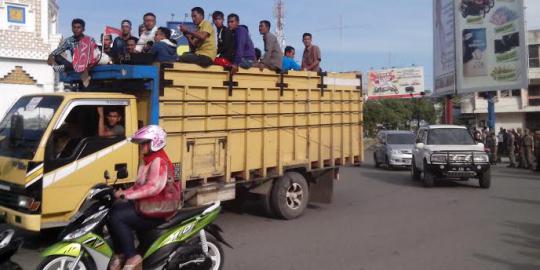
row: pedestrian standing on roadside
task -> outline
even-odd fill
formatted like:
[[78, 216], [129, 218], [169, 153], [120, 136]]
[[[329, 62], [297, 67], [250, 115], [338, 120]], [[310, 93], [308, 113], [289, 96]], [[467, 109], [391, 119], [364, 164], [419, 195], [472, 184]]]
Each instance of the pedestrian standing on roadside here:
[[496, 136], [495, 131], [492, 131], [490, 134], [491, 139], [493, 142], [493, 146], [491, 150], [492, 152], [493, 158], [492, 163], [495, 164], [498, 162], [498, 146], [499, 144], [497, 134]]
[[517, 130], [516, 143], [517, 146], [516, 147], [518, 155], [519, 160], [518, 165], [519, 168], [526, 168], [527, 166], [526, 161], [524, 148], [523, 141], [524, 135], [523, 137], [523, 132], [521, 128], [518, 128]]
[[482, 135], [480, 131], [476, 130], [478, 131], [475, 131], [473, 135], [474, 139], [477, 144], [480, 143], [485, 143], [482, 139]]
[[498, 159], [495, 161], [499, 162], [501, 161], [501, 157], [504, 153], [504, 144], [505, 146], [504, 132], [505, 132], [503, 128], [501, 127], [499, 132], [497, 135], [498, 144], [497, 145], [497, 155]]
[[536, 170], [537, 172], [540, 171], [540, 130], [536, 130], [534, 133], [534, 149], [536, 153]]
[[507, 148], [510, 161], [509, 168], [514, 168], [516, 167], [515, 152], [515, 132], [513, 129], [508, 132], [507, 133]]
[[495, 143], [496, 143], [493, 137], [490, 133], [487, 137], [486, 135], [485, 146], [485, 147], [489, 149], [489, 153], [490, 163], [494, 163], [495, 159], [495, 152], [494, 154]]
[[302, 59], [302, 70], [318, 72], [320, 69], [321, 55], [320, 48], [317, 46], [312, 44], [312, 33], [303, 33], [303, 42], [305, 47]]
[[525, 158], [524, 164], [526, 169], [532, 169], [533, 167], [533, 163], [534, 155], [533, 157], [534, 143], [534, 139], [532, 135], [530, 133], [529, 129], [524, 129], [523, 145], [524, 158]]

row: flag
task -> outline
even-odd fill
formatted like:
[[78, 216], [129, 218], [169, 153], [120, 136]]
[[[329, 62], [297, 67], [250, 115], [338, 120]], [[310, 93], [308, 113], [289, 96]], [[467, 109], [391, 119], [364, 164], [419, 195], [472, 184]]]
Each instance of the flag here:
[[119, 29], [113, 27], [107, 26], [106, 25], [104, 32], [104, 34], [109, 35], [109, 34], [112, 35], [120, 36], [122, 35], [122, 31]]

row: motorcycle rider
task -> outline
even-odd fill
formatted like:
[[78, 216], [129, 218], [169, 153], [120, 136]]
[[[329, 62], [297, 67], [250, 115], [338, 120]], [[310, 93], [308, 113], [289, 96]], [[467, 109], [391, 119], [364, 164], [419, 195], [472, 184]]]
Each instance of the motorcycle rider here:
[[179, 183], [174, 181], [174, 168], [169, 158], [163, 149], [166, 144], [166, 132], [158, 126], [152, 125], [140, 128], [131, 139], [131, 142], [138, 144], [140, 152], [143, 156], [144, 164], [140, 165], [135, 185], [127, 190], [119, 190], [115, 193], [115, 197], [123, 200], [116, 202], [111, 212], [108, 229], [110, 230], [116, 255], [114, 255], [109, 264], [109, 269], [120, 270], [125, 261], [124, 270], [142, 269], [143, 258], [136, 252], [133, 231], [147, 230], [157, 226], [176, 213], [179, 207], [181, 194]]

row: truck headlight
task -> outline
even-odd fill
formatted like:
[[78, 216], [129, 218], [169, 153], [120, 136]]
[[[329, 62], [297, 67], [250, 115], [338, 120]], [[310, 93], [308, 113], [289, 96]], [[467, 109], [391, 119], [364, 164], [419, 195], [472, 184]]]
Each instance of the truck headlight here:
[[18, 205], [19, 207], [27, 209], [31, 211], [36, 211], [38, 210], [40, 206], [40, 202], [36, 200], [33, 198], [21, 195], [19, 196], [18, 197]]
[[445, 154], [432, 154], [431, 157], [431, 163], [441, 163], [443, 164], [447, 163], [447, 155]]
[[489, 163], [489, 156], [485, 153], [475, 153], [473, 154], [474, 162], [477, 163]]

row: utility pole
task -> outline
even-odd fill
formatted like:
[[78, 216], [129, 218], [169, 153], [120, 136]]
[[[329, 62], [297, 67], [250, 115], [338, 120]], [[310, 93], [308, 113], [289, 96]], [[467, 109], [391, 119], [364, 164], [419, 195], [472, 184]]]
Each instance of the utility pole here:
[[276, 0], [275, 2], [274, 15], [276, 19], [276, 35], [278, 42], [280, 45], [282, 50], [285, 48], [286, 44], [284, 29], [285, 24], [284, 22], [285, 12], [285, 8], [284, 1], [282, 0]]

